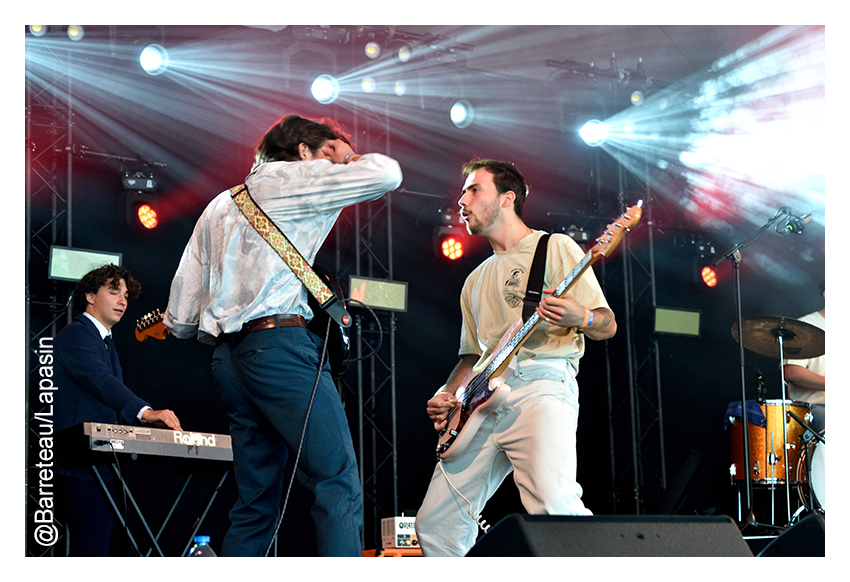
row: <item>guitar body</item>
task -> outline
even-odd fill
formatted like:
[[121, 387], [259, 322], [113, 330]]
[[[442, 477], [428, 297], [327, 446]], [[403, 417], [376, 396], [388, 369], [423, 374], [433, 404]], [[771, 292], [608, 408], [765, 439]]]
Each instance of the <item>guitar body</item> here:
[[[312, 295], [308, 293], [308, 303], [313, 313], [313, 318], [308, 325], [308, 329], [323, 340], [328, 332], [327, 327], [329, 323], [331, 327], [328, 339], [327, 354], [330, 364], [332, 378], [339, 379], [347, 370], [350, 363], [350, 339], [345, 329], [335, 322]], [[332, 273], [321, 265], [314, 265], [313, 270], [329, 287], [340, 302], [344, 299], [344, 293], [341, 285]]]
[[[492, 373], [488, 370], [496, 356], [501, 353], [523, 325], [523, 320], [519, 319], [505, 332], [490, 356], [467, 375], [456, 392], [457, 400], [462, 403], [460, 411], [449, 416], [446, 426], [440, 433], [437, 449], [439, 457], [446, 461], [452, 461], [463, 452], [486, 417], [500, 407], [508, 397], [511, 388], [504, 382], [516, 369], [516, 357], [514, 356], [507, 360]], [[482, 385], [485, 381], [488, 388], [471, 393], [470, 386]]]

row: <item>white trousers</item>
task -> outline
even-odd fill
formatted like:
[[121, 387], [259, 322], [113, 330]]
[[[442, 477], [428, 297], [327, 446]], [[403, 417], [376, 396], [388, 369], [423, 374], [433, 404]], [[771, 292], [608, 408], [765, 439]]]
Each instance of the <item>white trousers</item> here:
[[[476, 541], [478, 514], [503, 481], [512, 471], [524, 507], [529, 514], [592, 515], [581, 501], [582, 490], [576, 480], [576, 433], [578, 414], [578, 388], [573, 369], [562, 359], [522, 361], [516, 372], [505, 381], [512, 388], [505, 403], [487, 417], [468, 446], [456, 460], [437, 465], [415, 523], [418, 541], [425, 556], [464, 556]], [[472, 508], [458, 493], [471, 502]]]

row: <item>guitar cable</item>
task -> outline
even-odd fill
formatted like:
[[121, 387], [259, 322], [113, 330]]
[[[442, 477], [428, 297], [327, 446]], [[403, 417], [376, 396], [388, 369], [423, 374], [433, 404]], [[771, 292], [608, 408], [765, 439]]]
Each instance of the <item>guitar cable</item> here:
[[473, 519], [481, 530], [486, 534], [489, 530], [490, 526], [479, 512], [474, 510], [471, 503], [451, 482], [443, 466], [442, 459], [438, 457], [438, 464], [450, 488], [469, 505], [469, 509], [467, 512]]
[[299, 444], [293, 466], [292, 472], [274, 532], [266, 551], [263, 557], [268, 557], [270, 551], [276, 540], [283, 520], [296, 473], [302, 450], [308, 422], [310, 414], [327, 355], [327, 343], [329, 339], [330, 327], [331, 320], [329, 317], [319, 363], [318, 371], [306, 412], [304, 423], [302, 430]]
[[[274, 532], [264, 556], [268, 556], [277, 538], [283, 520], [296, 473], [302, 450], [308, 422], [310, 414], [327, 356], [327, 347], [330, 335], [331, 325], [332, 320], [329, 318], [327, 324], [322, 350], [320, 354], [320, 359], [318, 367], [318, 371], [311, 394], [306, 413], [299, 444], [293, 466], [292, 472]], [[380, 330], [381, 327], [379, 319], [373, 310], [359, 301], [347, 299], [341, 301], [345, 303], [352, 301], [357, 303], [369, 310], [375, 319]], [[365, 359], [373, 356], [380, 349], [381, 343], [381, 335], [379, 332], [378, 339], [378, 344], [369, 355], [357, 359]]]

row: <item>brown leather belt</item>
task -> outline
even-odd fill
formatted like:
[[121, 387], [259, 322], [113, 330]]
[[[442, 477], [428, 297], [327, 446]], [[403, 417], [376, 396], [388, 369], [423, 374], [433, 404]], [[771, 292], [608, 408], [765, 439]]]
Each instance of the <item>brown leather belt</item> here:
[[239, 333], [244, 334], [266, 329], [281, 327], [289, 327], [294, 326], [307, 328], [306, 320], [300, 315], [295, 315], [283, 314], [281, 315], [271, 315], [251, 320], [245, 323]]

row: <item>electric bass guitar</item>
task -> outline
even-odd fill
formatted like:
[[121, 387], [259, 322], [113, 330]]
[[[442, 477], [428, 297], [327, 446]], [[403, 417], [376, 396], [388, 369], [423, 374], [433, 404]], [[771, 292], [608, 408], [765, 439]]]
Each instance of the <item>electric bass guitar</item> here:
[[[339, 379], [347, 370], [350, 363], [350, 339], [345, 329], [333, 320], [315, 299], [308, 292], [308, 302], [313, 312], [313, 317], [307, 328], [323, 340], [328, 334], [327, 349], [327, 356], [330, 363], [332, 378]], [[163, 315], [158, 308], [137, 320], [135, 332], [136, 339], [141, 342], [149, 338], [164, 340], [169, 333], [163, 322]], [[341, 302], [344, 298], [343, 289], [338, 281], [332, 273], [320, 265], [314, 265], [313, 269], [324, 281]], [[329, 324], [331, 329], [326, 329]]]
[[[436, 452], [439, 459], [450, 461], [456, 459], [467, 446], [484, 419], [503, 404], [511, 389], [504, 381], [514, 372], [516, 353], [539, 323], [540, 318], [536, 311], [525, 322], [520, 316], [504, 334], [490, 356], [467, 374], [455, 394], [459, 404], [449, 411], [446, 425], [439, 433], [439, 439]], [[602, 256], [608, 256], [619, 243], [626, 232], [638, 224], [642, 214], [642, 200], [636, 205], [631, 207], [613, 223], [608, 225], [591, 249], [555, 289], [553, 296], [559, 297], [566, 293], [584, 272]]]

